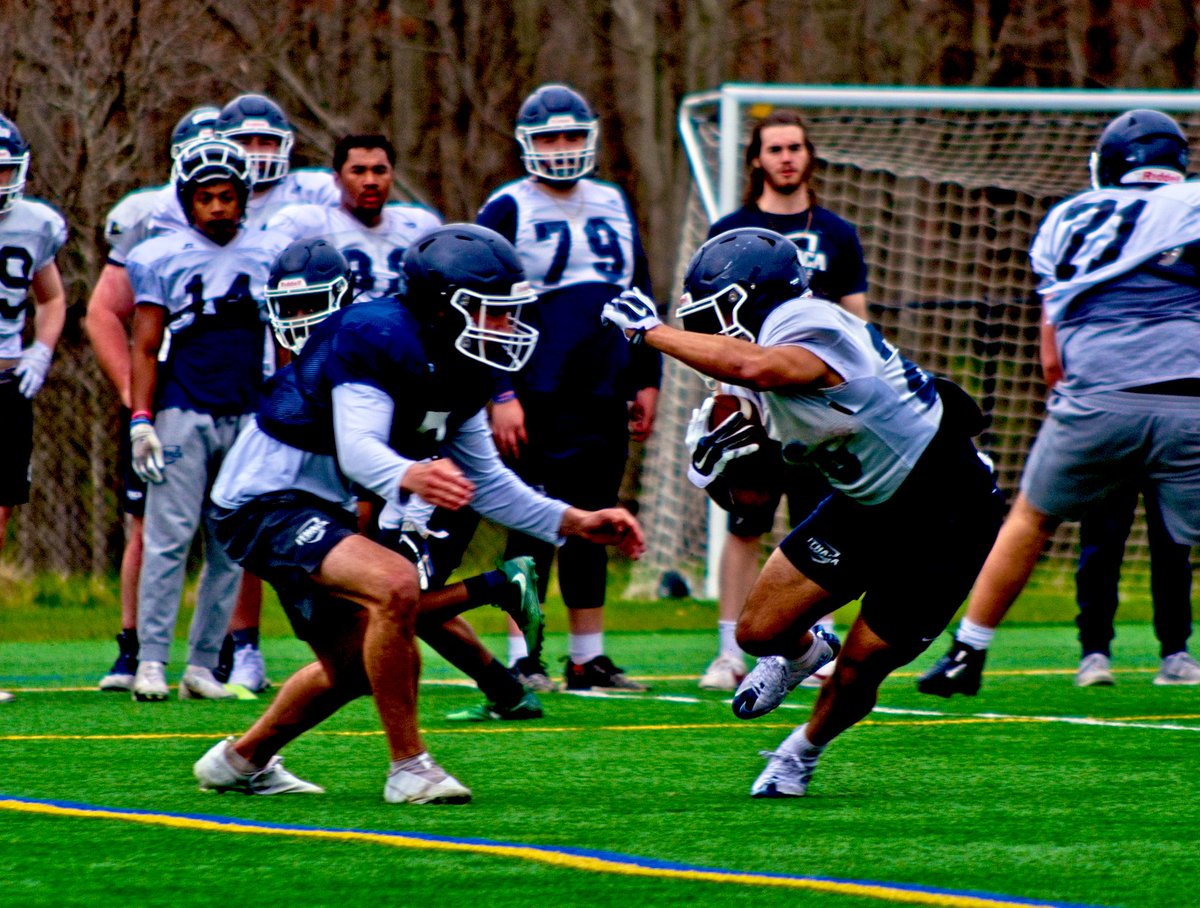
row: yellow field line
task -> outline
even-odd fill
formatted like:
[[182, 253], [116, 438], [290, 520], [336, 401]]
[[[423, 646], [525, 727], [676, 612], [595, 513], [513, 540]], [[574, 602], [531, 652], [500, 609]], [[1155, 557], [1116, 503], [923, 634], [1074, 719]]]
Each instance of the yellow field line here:
[[356, 841], [414, 850], [470, 853], [531, 861], [563, 869], [628, 876], [815, 891], [849, 896], [866, 897], [899, 904], [934, 906], [941, 908], [1043, 908], [1054, 903], [1017, 901], [1012, 899], [895, 886], [879, 883], [721, 871], [652, 862], [641, 864], [634, 858], [623, 860], [578, 852], [558, 851], [551, 848], [426, 837], [412, 834], [270, 826], [238, 821], [220, 821], [185, 815], [146, 813], [0, 798], [0, 809], [49, 816], [105, 819], [178, 829], [338, 841]]

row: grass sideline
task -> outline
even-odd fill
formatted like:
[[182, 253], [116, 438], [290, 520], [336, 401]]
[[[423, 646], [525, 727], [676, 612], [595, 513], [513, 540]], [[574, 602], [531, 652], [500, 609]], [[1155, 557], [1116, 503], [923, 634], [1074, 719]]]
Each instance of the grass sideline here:
[[[0, 902], [33, 906], [91, 905], [110, 900], [188, 908], [231, 896], [253, 904], [560, 905], [803, 905], [824, 908], [913, 904], [944, 906], [1063, 904], [1163, 908], [1192, 904], [1200, 866], [1194, 831], [1200, 823], [1200, 689], [1152, 687], [1157, 655], [1149, 627], [1125, 624], [1118, 630], [1115, 688], [1078, 690], [1070, 683], [1077, 656], [1071, 626], [1023, 625], [1001, 630], [980, 698], [945, 702], [916, 694], [912, 675], [938, 655], [934, 650], [884, 686], [876, 713], [831, 746], [805, 800], [760, 803], [746, 796], [762, 758], [803, 715], [814, 694], [798, 690], [778, 712], [754, 722], [736, 722], [721, 695], [697, 691], [694, 678], [712, 653], [710, 631], [612, 632], [609, 651], [634, 675], [653, 679], [650, 694], [601, 697], [547, 695], [543, 721], [462, 727], [442, 717], [479, 699], [440, 659], [428, 657], [421, 694], [422, 724], [431, 752], [476, 791], [467, 807], [399, 808], [381, 802], [386, 749], [370, 701], [359, 701], [285, 750], [290, 769], [330, 789], [325, 796], [255, 799], [196, 792], [189, 765], [214, 741], [244, 729], [262, 711], [262, 702], [138, 704], [88, 689], [112, 646], [99, 641], [0, 643], [1, 684], [17, 690], [18, 699], [0, 707]], [[308, 658], [297, 640], [279, 637], [265, 641], [269, 669], [278, 680]], [[590, 870], [583, 849], [651, 859], [650, 870]], [[16, 810], [6, 797], [102, 806], [113, 815], [63, 815], [54, 805]], [[715, 881], [668, 873], [663, 864], [741, 872]], [[292, 827], [411, 834], [403, 839], [295, 831]], [[878, 884], [869, 898], [843, 880]], [[796, 891], [763, 874], [801, 878]], [[548, 652], [560, 655], [566, 640], [554, 633]]]

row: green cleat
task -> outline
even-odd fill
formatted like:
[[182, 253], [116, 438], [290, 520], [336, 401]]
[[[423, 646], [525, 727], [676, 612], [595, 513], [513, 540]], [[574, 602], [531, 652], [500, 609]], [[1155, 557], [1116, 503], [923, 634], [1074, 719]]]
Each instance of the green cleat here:
[[529, 654], [534, 655], [540, 654], [543, 642], [544, 626], [544, 617], [539, 599], [538, 578], [533, 557], [521, 556], [504, 562], [498, 567], [510, 584], [516, 588], [517, 596], [514, 603], [501, 605], [502, 609], [512, 617], [525, 638]]
[[466, 709], [448, 714], [445, 719], [454, 722], [476, 722], [528, 720], [542, 718], [543, 714], [542, 706], [536, 695], [528, 691], [516, 704], [510, 707], [501, 707], [489, 701]]

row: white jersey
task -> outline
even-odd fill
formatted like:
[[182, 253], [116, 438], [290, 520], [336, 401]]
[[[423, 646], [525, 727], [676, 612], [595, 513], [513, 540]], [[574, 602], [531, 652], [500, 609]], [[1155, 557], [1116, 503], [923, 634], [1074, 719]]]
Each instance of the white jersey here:
[[156, 214], [173, 202], [178, 207], [173, 183], [161, 186], [144, 188], [127, 194], [110, 210], [105, 221], [105, 238], [109, 246], [108, 261], [118, 265], [124, 265], [130, 251], [137, 245], [152, 234], [152, 227]]
[[418, 205], [404, 204], [389, 204], [382, 209], [380, 223], [368, 227], [340, 205], [333, 207], [310, 205], [289, 206], [278, 211], [268, 222], [268, 228], [287, 235], [293, 240], [316, 238], [325, 238], [344, 255], [353, 273], [353, 289], [355, 302], [397, 294], [402, 291], [401, 263], [404, 252], [419, 238], [442, 223], [438, 215]]
[[1200, 376], [1200, 182], [1184, 182], [1151, 189], [1106, 189], [1086, 192], [1056, 206], [1045, 219], [1031, 247], [1032, 266], [1040, 278], [1045, 320], [1053, 326], [1064, 377], [1054, 391], [1068, 395], [1102, 392]]
[[845, 379], [837, 387], [759, 392], [759, 404], [769, 435], [781, 443], [783, 459], [792, 464], [807, 462], [820, 469], [835, 489], [866, 505], [887, 501], [905, 480], [941, 425], [943, 407], [931, 378], [884, 340], [877, 329], [833, 303], [810, 297], [787, 302], [768, 314], [758, 339], [761, 347], [792, 345], [811, 351]]
[[528, 178], [504, 185], [487, 200], [484, 211], [506, 197], [515, 205], [516, 225], [514, 242], [529, 281], [538, 294], [569, 286], [588, 283], [603, 283], [629, 287], [632, 283], [635, 264], [636, 226], [624, 192], [613, 184], [591, 179], [580, 179], [567, 199], [551, 195], [532, 179]]
[[1086, 192], [1054, 206], [1041, 225], [1029, 252], [1034, 270], [1041, 280], [1040, 290], [1048, 323], [1058, 324], [1072, 300], [1088, 290], [1119, 277], [1167, 251], [1200, 241], [1200, 181], [1191, 181], [1146, 189], [1104, 189]]
[[11, 210], [0, 218], [0, 357], [11, 359], [21, 356], [21, 338], [31, 285], [35, 275], [54, 260], [67, 238], [67, 228], [64, 218], [48, 204], [32, 199], [24, 198], [17, 201]]
[[252, 194], [248, 202], [244, 227], [249, 230], [267, 229], [267, 223], [275, 213], [290, 205], [312, 204], [329, 207], [340, 205], [341, 195], [334, 181], [332, 172], [325, 170], [293, 170], [261, 195]]

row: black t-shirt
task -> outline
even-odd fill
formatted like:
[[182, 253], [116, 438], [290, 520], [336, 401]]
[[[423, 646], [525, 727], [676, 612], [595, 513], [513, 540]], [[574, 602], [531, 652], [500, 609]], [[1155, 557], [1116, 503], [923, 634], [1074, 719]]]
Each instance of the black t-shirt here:
[[829, 210], [817, 205], [797, 214], [774, 214], [762, 211], [752, 202], [712, 224], [708, 234], [709, 238], [733, 229], [745, 227], [764, 227], [789, 237], [798, 247], [802, 264], [812, 272], [811, 286], [815, 295], [837, 302], [849, 294], [864, 293], [867, 289], [867, 271], [860, 242], [854, 226]]

